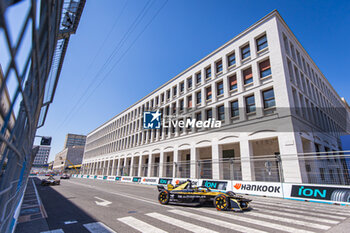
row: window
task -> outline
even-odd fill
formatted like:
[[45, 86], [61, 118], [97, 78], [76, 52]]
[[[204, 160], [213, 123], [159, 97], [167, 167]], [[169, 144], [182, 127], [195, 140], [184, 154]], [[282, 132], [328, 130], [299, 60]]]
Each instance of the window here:
[[180, 111], [183, 111], [184, 107], [184, 101], [182, 98], [180, 101]]
[[173, 97], [176, 97], [177, 93], [177, 86], [174, 86], [173, 89]]
[[170, 90], [167, 90], [167, 98], [169, 101], [170, 97]]
[[201, 102], [201, 91], [200, 91], [196, 93], [196, 104], [200, 104]]
[[187, 86], [188, 90], [190, 88], [192, 88], [192, 77], [191, 77], [187, 79]]
[[221, 82], [219, 82], [215, 85], [217, 85], [217, 96], [223, 95], [224, 93], [223, 84], [222, 80]]
[[188, 108], [192, 108], [192, 95], [191, 95], [187, 97], [187, 104]]
[[200, 84], [201, 82], [201, 72], [200, 72], [196, 74], [196, 84]]
[[201, 112], [197, 112], [199, 113], [196, 113], [196, 120], [198, 121], [202, 120], [202, 116]]
[[235, 57], [235, 53], [233, 53], [227, 56], [228, 66], [229, 67], [235, 65], [236, 62]]
[[294, 80], [293, 71], [292, 67], [291, 62], [288, 58], [287, 60], [288, 68], [290, 80], [293, 82]]
[[222, 72], [223, 68], [222, 64], [222, 60], [221, 60], [217, 62], [216, 63], [216, 73], [218, 73]]
[[286, 36], [284, 35], [286, 34], [283, 34], [283, 38], [285, 50], [288, 55], [290, 54], [289, 51], [288, 40]]
[[173, 114], [176, 114], [176, 104], [175, 102], [172, 106], [172, 107], [173, 112], [172, 110]]
[[243, 71], [244, 82], [245, 86], [247, 84], [249, 84], [253, 82], [252, 69], [251, 67]]
[[212, 109], [208, 109], [207, 111], [206, 109], [206, 120], [208, 120], [212, 118]]
[[246, 106], [246, 112], [249, 113], [254, 113], [256, 110], [255, 104], [255, 100], [254, 95], [250, 96], [249, 96], [245, 98]]
[[264, 108], [267, 109], [265, 108], [270, 108], [275, 106], [275, 100], [274, 93], [273, 89], [270, 89], [262, 92], [263, 96]]
[[211, 67], [207, 67], [205, 70], [206, 75], [206, 79], [212, 78], [211, 77]]
[[168, 106], [167, 105], [166, 109], [165, 113], [166, 111], [166, 115], [169, 115], [170, 111], [170, 107]]
[[237, 79], [236, 74], [234, 75], [229, 77], [230, 92], [232, 90], [238, 89], [237, 88]]
[[206, 100], [211, 100], [212, 99], [212, 95], [211, 86], [210, 86], [206, 88]]
[[156, 97], [155, 101], [156, 103], [157, 106], [159, 102], [159, 97]]
[[184, 90], [184, 82], [181, 82], [180, 85], [180, 92], [183, 92]]
[[224, 105], [219, 106], [217, 108], [217, 112], [218, 120], [225, 120], [225, 114]]
[[238, 100], [231, 102], [231, 117], [234, 117], [239, 116], [239, 109]]
[[248, 43], [247, 45], [241, 48], [242, 61], [243, 60], [247, 58], [250, 57], [250, 47]]
[[260, 37], [256, 40], [257, 46], [257, 51], [260, 51], [265, 48], [268, 47], [267, 39], [266, 35], [264, 35]]
[[268, 59], [264, 61], [260, 63], [259, 62], [260, 78], [264, 78], [270, 76], [271, 74], [271, 67], [269, 59]]

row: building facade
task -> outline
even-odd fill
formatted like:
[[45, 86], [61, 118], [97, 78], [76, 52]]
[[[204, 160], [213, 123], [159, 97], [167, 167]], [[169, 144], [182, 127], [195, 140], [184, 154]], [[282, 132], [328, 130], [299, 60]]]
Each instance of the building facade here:
[[85, 146], [86, 140], [86, 135], [70, 134], [71, 133], [67, 134], [65, 139], [64, 148], [66, 148], [74, 146]]
[[48, 158], [50, 153], [51, 147], [49, 146], [39, 146], [39, 149], [35, 157], [33, 162], [33, 166], [39, 166], [44, 165], [48, 163]]
[[82, 162], [84, 150], [84, 146], [69, 146], [57, 154], [56, 153], [55, 159], [53, 165], [53, 170], [60, 171], [61, 171], [65, 170], [68, 166], [75, 165], [80, 165]]
[[[341, 150], [340, 135], [349, 132], [349, 107], [339, 96], [288, 27], [277, 11], [273, 11], [240, 34], [139, 101], [88, 134], [84, 155], [82, 173], [99, 175], [194, 178], [243, 180], [250, 181], [274, 181], [323, 183], [330, 179], [345, 184], [343, 162], [339, 157], [325, 163], [307, 159], [311, 155]], [[221, 128], [206, 128], [189, 125], [184, 127], [166, 120], [159, 129], [143, 129], [144, 111], [160, 111], [162, 119], [170, 117], [174, 120], [220, 120]], [[329, 178], [330, 170], [342, 175]], [[322, 172], [328, 176], [322, 177]]]

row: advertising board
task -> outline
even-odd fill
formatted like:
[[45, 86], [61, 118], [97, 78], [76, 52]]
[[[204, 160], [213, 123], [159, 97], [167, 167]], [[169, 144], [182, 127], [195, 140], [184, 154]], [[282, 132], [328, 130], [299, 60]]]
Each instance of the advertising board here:
[[281, 183], [273, 182], [265, 182], [245, 181], [229, 181], [232, 182], [232, 191], [236, 193], [245, 194], [259, 195], [266, 196], [279, 197], [283, 197], [283, 189]]
[[141, 183], [143, 184], [154, 185], [158, 184], [158, 182], [159, 178], [155, 177], [142, 177], [141, 179]]

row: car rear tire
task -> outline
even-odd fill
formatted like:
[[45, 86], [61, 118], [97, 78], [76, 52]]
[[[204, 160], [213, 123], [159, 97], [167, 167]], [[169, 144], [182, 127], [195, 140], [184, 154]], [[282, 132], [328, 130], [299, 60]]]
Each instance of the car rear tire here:
[[214, 200], [214, 205], [216, 209], [220, 211], [224, 211], [228, 209], [229, 207], [229, 200], [227, 196], [223, 194], [220, 194], [216, 196]]
[[164, 205], [169, 203], [169, 198], [170, 196], [168, 191], [167, 190], [163, 190], [159, 193], [158, 198], [159, 202]]

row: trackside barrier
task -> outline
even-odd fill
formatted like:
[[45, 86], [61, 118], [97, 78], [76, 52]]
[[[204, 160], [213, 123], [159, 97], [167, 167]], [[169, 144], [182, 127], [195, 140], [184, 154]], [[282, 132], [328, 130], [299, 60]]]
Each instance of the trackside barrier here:
[[[238, 194], [242, 194], [262, 196], [273, 197], [314, 202], [318, 202], [332, 204], [337, 204], [350, 206], [350, 186], [332, 185], [311, 184], [289, 183], [267, 182], [246, 181], [224, 180], [200, 179], [191, 179], [194, 185], [209, 187], [212, 190], [225, 192], [232, 191]], [[148, 177], [132, 177], [108, 176], [106, 180], [145, 184], [150, 185], [156, 185], [160, 184], [164, 185], [171, 184], [175, 185], [180, 182], [186, 181], [186, 178], [170, 178]], [[92, 176], [86, 178], [94, 179], [98, 176]], [[81, 178], [81, 176], [75, 176], [73, 177]], [[103, 176], [101, 176], [103, 180]]]
[[102, 180], [103, 180], [103, 176], [102, 175], [98, 175], [97, 178], [97, 179]]

